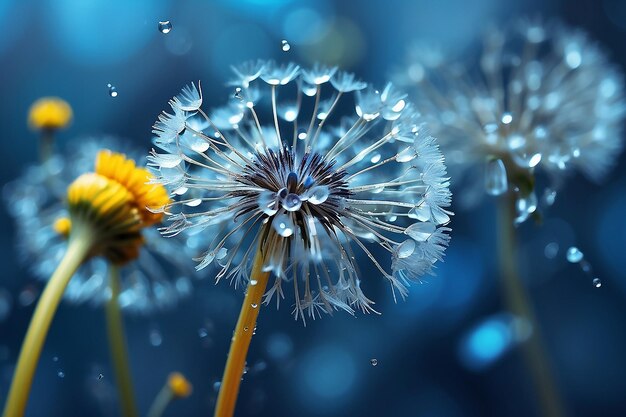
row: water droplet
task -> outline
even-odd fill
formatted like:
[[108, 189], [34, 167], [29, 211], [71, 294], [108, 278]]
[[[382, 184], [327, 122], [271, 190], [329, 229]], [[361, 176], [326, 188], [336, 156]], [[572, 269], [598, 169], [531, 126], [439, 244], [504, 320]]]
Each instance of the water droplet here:
[[272, 225], [278, 234], [283, 237], [288, 237], [292, 235], [294, 231], [294, 225], [291, 217], [285, 214], [280, 214], [275, 216], [273, 220]]
[[292, 211], [290, 212], [296, 211], [300, 209], [302, 205], [302, 201], [299, 196], [298, 194], [293, 193], [289, 193], [285, 198], [282, 203], [283, 208], [288, 211]]
[[244, 333], [245, 332], [249, 331], [249, 327], [245, 326], [243, 329]]
[[594, 287], [599, 288], [602, 286], [602, 283], [600, 279], [596, 277], [597, 278], [594, 278], [592, 282], [594, 286]]
[[118, 93], [116, 87], [109, 83], [108, 85], [107, 83], [108, 91], [109, 95], [114, 98], [118, 96]]
[[291, 46], [290, 45], [287, 41], [288, 40], [283, 40], [282, 39], [281, 44], [282, 51], [286, 52], [290, 50]]
[[161, 345], [162, 343], [162, 336], [158, 329], [152, 329], [149, 334], [149, 338], [151, 346], [157, 347]]
[[104, 377], [105, 376], [101, 373], [99, 373], [98, 378], [98, 380], [102, 380]]
[[544, 249], [544, 255], [549, 259], [553, 259], [557, 256], [559, 249], [559, 244], [555, 242], [551, 242], [546, 245]]
[[57, 373], [57, 375], [59, 378], [63, 378], [65, 377], [65, 373], [61, 370], [60, 369]]
[[503, 161], [499, 159], [488, 161], [486, 168], [485, 177], [485, 184], [486, 192], [490, 195], [496, 196], [504, 193], [508, 190], [508, 185], [506, 169]]
[[504, 124], [509, 124], [513, 121], [513, 117], [511, 113], [507, 112], [506, 112], [502, 115], [501, 120], [501, 122]]
[[414, 240], [410, 239], [408, 239], [403, 242], [396, 247], [396, 256], [401, 259], [406, 258], [412, 255], [415, 250], [416, 244]]
[[172, 25], [170, 21], [168, 20], [164, 21], [159, 21], [158, 26], [159, 31], [164, 34], [165, 34], [169, 33], [172, 29]]
[[298, 131], [298, 135], [297, 136], [299, 140], [303, 140], [306, 139], [307, 135], [307, 133], [306, 129], [302, 128], [301, 127]]
[[543, 195], [543, 201], [546, 206], [552, 206], [554, 203], [556, 199], [557, 193], [556, 191], [551, 189], [552, 188], [546, 188]]
[[241, 100], [243, 100], [242, 89], [240, 87], [237, 87], [236, 89], [235, 87], [234, 98]]
[[535, 212], [537, 208], [537, 198], [535, 193], [531, 192], [530, 194], [525, 197], [519, 196], [516, 202], [516, 207], [518, 216], [526, 218], [531, 214]]
[[376, 153], [371, 157], [370, 162], [374, 164], [378, 163], [381, 159], [381, 155], [380, 153]]
[[570, 247], [567, 251], [566, 256], [567, 260], [571, 263], [576, 263], [580, 262], [583, 258], [583, 253], [576, 247]]
[[251, 308], [256, 309], [258, 306], [259, 305], [255, 303], [251, 303]]
[[58, 362], [59, 359], [58, 356], [55, 356], [52, 358], [53, 362]]
[[200, 338], [206, 338], [208, 336], [208, 332], [205, 328], [201, 328], [198, 330], [198, 334]]
[[254, 279], [251, 279], [249, 284], [250, 286], [254, 286], [258, 284], [258, 281]]
[[378, 365], [378, 360], [376, 358], [372, 358], [370, 361], [370, 364], [375, 367], [376, 366]]
[[215, 392], [219, 392], [221, 385], [221, 381], [216, 381], [213, 385], [213, 389]]
[[324, 203], [328, 199], [330, 191], [328, 186], [317, 186], [310, 188], [308, 195], [309, 195], [308, 201], [312, 204], [317, 205]]

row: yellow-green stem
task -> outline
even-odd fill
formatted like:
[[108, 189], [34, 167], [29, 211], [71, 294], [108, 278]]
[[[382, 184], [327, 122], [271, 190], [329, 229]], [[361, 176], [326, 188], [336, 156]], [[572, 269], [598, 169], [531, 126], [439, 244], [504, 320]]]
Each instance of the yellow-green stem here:
[[515, 202], [513, 193], [500, 198], [498, 210], [499, 253], [500, 267], [504, 298], [509, 311], [517, 317], [527, 320], [533, 330], [528, 340], [523, 343], [522, 348], [525, 360], [529, 368], [539, 399], [539, 406], [544, 417], [562, 417], [564, 412], [551, 370], [551, 365], [546, 355], [541, 338], [541, 332], [526, 290], [520, 278], [517, 265], [517, 251], [516, 230], [514, 225], [515, 211]]
[[2, 417], [20, 417], [24, 415], [34, 375], [49, 328], [67, 285], [77, 269], [86, 258], [93, 244], [93, 237], [89, 230], [77, 230], [70, 239], [66, 253], [47, 284], [37, 304], [22, 346]]
[[150, 408], [148, 413], [148, 417], [161, 417], [169, 404], [174, 398], [174, 395], [167, 382], [164, 386], [159, 392]]
[[127, 350], [127, 346], [125, 336], [121, 311], [119, 305], [120, 282], [118, 269], [115, 265], [110, 265], [109, 288], [110, 286], [111, 296], [106, 305], [106, 319], [109, 344], [121, 406], [122, 416], [127, 417], [136, 417], [138, 414], [135, 402]]
[[220, 387], [214, 417], [229, 417], [233, 416], [247, 354], [261, 305], [262, 298], [267, 285], [270, 273], [261, 271], [265, 260], [260, 246], [254, 260], [250, 280], [240, 313], [238, 321], [233, 335], [226, 365]]
[[54, 130], [50, 129], [45, 129], [41, 131], [41, 135], [39, 145], [40, 163], [44, 164], [50, 159], [54, 152], [55, 137], [54, 136]]

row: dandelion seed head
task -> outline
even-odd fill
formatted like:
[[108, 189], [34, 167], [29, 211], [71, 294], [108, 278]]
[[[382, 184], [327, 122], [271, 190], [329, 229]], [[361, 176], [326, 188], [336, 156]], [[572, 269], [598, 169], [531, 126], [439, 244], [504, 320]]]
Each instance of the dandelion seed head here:
[[[187, 231], [211, 237], [207, 250], [199, 259], [198, 269], [218, 264], [217, 280], [230, 279], [236, 286], [247, 285], [254, 251], [260, 247], [264, 255], [264, 271], [271, 271], [275, 279], [265, 294], [264, 303], [281, 302], [286, 286], [294, 287], [294, 317], [304, 319], [335, 311], [373, 311], [372, 302], [361, 291], [360, 258], [366, 259], [390, 284], [395, 294], [406, 295], [408, 284], [433, 271], [434, 264], [442, 258], [449, 239], [450, 203], [451, 196], [444, 160], [423, 119], [409, 102], [406, 95], [389, 83], [380, 91], [359, 80], [352, 74], [319, 65], [304, 69], [294, 63], [278, 64], [272, 61], [254, 61], [233, 68], [235, 78], [228, 83], [236, 89], [225, 106], [206, 112], [199, 106], [183, 110], [176, 100], [170, 100], [171, 111], [162, 113], [154, 127], [156, 149], [148, 156], [148, 165], [157, 182], [168, 187], [176, 201], [164, 206], [168, 222], [162, 231], [168, 237]], [[201, 96], [198, 90], [187, 100], [193, 102]], [[193, 146], [190, 135], [205, 146]]]
[[[606, 52], [583, 31], [560, 24], [527, 19], [519, 21], [506, 31], [492, 29], [485, 35], [477, 68], [431, 59], [444, 54], [439, 51], [411, 55], [411, 65], [397, 77], [401, 84], [415, 86], [417, 107], [425, 115], [434, 133], [438, 136], [454, 178], [458, 179], [461, 201], [477, 201], [476, 191], [481, 187], [468, 185], [468, 181], [482, 182], [480, 176], [482, 170], [487, 192], [493, 195], [516, 189], [521, 199], [535, 199], [535, 174], [537, 169], [548, 176], [551, 188], [557, 187], [569, 171], [580, 171], [593, 181], [600, 181], [612, 166], [622, 147], [623, 122], [626, 112], [623, 74], [610, 60]], [[531, 213], [518, 213], [522, 222]], [[495, 164], [494, 160], [502, 161], [502, 170]]]
[[[132, 149], [124, 148], [117, 139], [109, 137], [80, 139], [67, 152], [66, 156], [55, 154], [45, 163], [27, 168], [24, 175], [4, 186], [3, 195], [8, 212], [15, 220], [17, 244], [21, 261], [30, 268], [34, 275], [43, 280], [48, 280], [67, 249], [67, 240], [73, 227], [69, 209], [66, 203], [68, 186], [78, 177], [95, 169], [94, 161], [101, 148], [120, 149], [131, 155]], [[135, 213], [139, 223], [145, 226], [134, 237], [133, 245], [126, 246], [127, 252], [121, 252], [123, 258], [130, 261], [119, 267], [121, 290], [119, 298], [120, 306], [124, 311], [145, 314], [173, 307], [179, 300], [189, 295], [192, 288], [190, 276], [193, 271], [193, 262], [183, 257], [171, 257], [172, 253], [183, 251], [189, 257], [200, 254], [191, 244], [193, 238], [185, 233], [173, 240], [163, 239], [158, 231], [159, 224], [147, 225], [163, 216], [163, 213], [154, 213], [140, 206], [132, 208], [128, 211]], [[101, 305], [109, 299], [108, 283], [110, 262], [105, 256], [94, 256], [84, 262], [70, 281], [64, 295], [65, 300], [75, 304]], [[130, 183], [131, 177], [121, 178], [109, 200], [120, 199], [120, 194], [134, 201], [149, 202], [143, 194], [132, 195], [131, 190], [151, 189], [155, 185], [145, 186], [147, 172], [135, 167], [133, 172], [143, 172], [134, 183]], [[99, 183], [111, 186], [111, 179], [92, 171], [88, 182], [91, 188]], [[165, 192], [165, 200], [150, 200], [158, 205], [170, 199]], [[115, 160], [127, 164], [129, 160]], [[119, 168], [114, 175], [121, 175]], [[110, 152], [107, 157], [116, 155]]]

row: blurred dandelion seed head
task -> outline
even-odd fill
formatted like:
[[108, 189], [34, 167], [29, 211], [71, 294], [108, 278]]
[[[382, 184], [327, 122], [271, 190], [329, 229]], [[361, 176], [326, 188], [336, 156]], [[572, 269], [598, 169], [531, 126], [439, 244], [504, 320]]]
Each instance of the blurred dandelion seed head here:
[[[121, 247], [129, 252], [120, 251], [104, 255], [110, 257], [133, 258], [132, 262], [127, 262], [120, 268], [121, 290], [119, 298], [120, 305], [124, 311], [146, 314], [172, 307], [180, 300], [192, 292], [192, 283], [189, 276], [193, 269], [193, 262], [185, 258], [196, 255], [189, 235], [183, 233], [175, 239], [162, 239], [157, 230], [158, 224], [147, 227], [162, 216], [145, 208], [145, 204], [162, 204], [168, 200], [167, 193], [156, 194], [157, 200], [147, 197], [156, 195], [145, 191], [153, 189], [156, 185], [146, 185], [148, 173], [142, 168], [135, 167], [126, 173], [135, 175], [121, 176], [123, 166], [129, 167], [130, 161], [115, 153], [106, 153], [106, 159], [113, 158], [121, 164], [110, 173], [100, 160], [100, 173], [91, 173], [77, 185], [72, 198], [82, 198], [100, 184], [109, 190], [117, 190], [109, 197], [99, 193], [98, 204], [111, 204], [127, 198], [133, 204], [124, 205], [124, 209], [138, 225], [143, 225], [139, 233], [130, 233], [132, 244]], [[78, 219], [71, 218], [67, 203], [67, 187], [79, 176], [94, 169], [94, 160], [102, 148], [121, 149], [128, 154], [133, 154], [132, 150], [121, 146], [122, 142], [110, 137], [80, 139], [68, 149], [67, 155], [54, 154], [46, 163], [29, 167], [24, 174], [4, 187], [3, 194], [8, 211], [15, 220], [17, 241], [21, 260], [28, 265], [37, 277], [48, 280], [67, 249], [67, 240]], [[82, 265], [71, 280], [64, 294], [65, 299], [76, 304], [88, 303], [99, 305], [109, 299], [108, 282], [109, 263], [100, 256], [93, 256]], [[171, 257], [182, 250], [187, 256], [182, 257]], [[118, 182], [101, 174], [120, 178]], [[94, 204], [93, 198], [87, 198], [89, 206]], [[200, 243], [196, 235], [194, 245]], [[105, 250], [101, 245], [96, 252]], [[110, 234], [115, 229], [106, 229]]]
[[73, 112], [71, 107], [67, 102], [62, 99], [54, 97], [43, 97], [34, 102], [30, 108], [28, 115], [28, 122], [31, 128], [39, 130], [48, 130], [61, 129], [67, 127], [71, 121], [73, 116]]
[[167, 384], [173, 395], [177, 398], [184, 398], [190, 396], [193, 388], [191, 384], [184, 376], [184, 375], [178, 372], [172, 372], [168, 377]]
[[518, 210], [518, 221], [524, 221], [536, 208], [535, 169], [540, 169], [549, 176], [551, 189], [558, 188], [568, 170], [579, 170], [593, 181], [600, 181], [612, 166], [622, 147], [622, 126], [626, 112], [623, 74], [610, 60], [606, 52], [582, 31], [557, 23], [546, 23], [526, 19], [518, 21], [510, 31], [489, 30], [483, 40], [483, 49], [476, 69], [452, 62], [444, 53], [418, 45], [410, 56], [410, 64], [398, 74], [398, 83], [415, 86], [417, 105], [439, 138], [454, 178], [462, 191], [460, 197], [467, 202], [477, 201], [481, 188], [493, 196], [512, 190], [517, 191], [520, 199]]
[[212, 237], [208, 249], [199, 260], [198, 269], [218, 263], [217, 280], [228, 278], [237, 286], [248, 283], [252, 259], [257, 246], [264, 252], [264, 271], [271, 271], [276, 278], [263, 298], [265, 303], [283, 298], [285, 286], [292, 286], [295, 296], [294, 314], [297, 319], [341, 309], [352, 314], [355, 310], [372, 311], [372, 302], [363, 294], [360, 284], [362, 275], [356, 259], [363, 254], [387, 281], [395, 293], [405, 296], [409, 285], [432, 271], [435, 263], [442, 259], [448, 240], [451, 195], [443, 157], [419, 113], [408, 103], [406, 95], [389, 84], [380, 91], [359, 80], [352, 74], [319, 65], [304, 69], [293, 63], [279, 64], [272, 61], [251, 61], [233, 68], [234, 77], [228, 84], [235, 89], [226, 105], [206, 113], [202, 108], [202, 90], [193, 83], [170, 101], [171, 113], [162, 113], [154, 126], [155, 145], [165, 152], [152, 151], [147, 161], [158, 182], [168, 187], [177, 200], [161, 208], [170, 222], [162, 233], [171, 237], [188, 230]]

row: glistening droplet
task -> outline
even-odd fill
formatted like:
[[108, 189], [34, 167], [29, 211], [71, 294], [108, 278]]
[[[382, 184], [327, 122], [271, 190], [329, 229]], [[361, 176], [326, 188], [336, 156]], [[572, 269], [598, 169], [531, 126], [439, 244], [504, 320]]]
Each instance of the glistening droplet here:
[[108, 91], [109, 95], [114, 98], [118, 96], [118, 91], [117, 93], [116, 87], [109, 83], [108, 85], [107, 83]]
[[488, 194], [495, 196], [500, 195], [506, 192], [508, 188], [507, 174], [505, 166], [502, 160], [498, 159], [494, 159], [487, 163], [485, 175], [485, 187]]
[[576, 247], [570, 247], [567, 251], [566, 256], [567, 260], [571, 263], [576, 263], [580, 262], [583, 258], [583, 253]]
[[159, 31], [164, 34], [165, 34], [169, 33], [172, 29], [172, 25], [170, 21], [168, 20], [164, 21], [159, 21], [158, 26]]
[[370, 364], [373, 366], [377, 366], [378, 364], [378, 360], [376, 358], [372, 358], [370, 361]]
[[290, 50], [291, 46], [290, 45], [287, 41], [288, 40], [282, 40], [281, 43], [281, 47], [282, 51], [286, 52]]
[[594, 286], [594, 287], [599, 288], [602, 286], [602, 283], [600, 279], [596, 277], [597, 278], [594, 278], [592, 282]]

